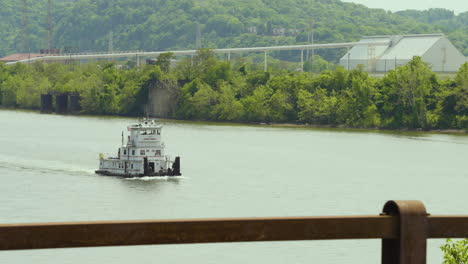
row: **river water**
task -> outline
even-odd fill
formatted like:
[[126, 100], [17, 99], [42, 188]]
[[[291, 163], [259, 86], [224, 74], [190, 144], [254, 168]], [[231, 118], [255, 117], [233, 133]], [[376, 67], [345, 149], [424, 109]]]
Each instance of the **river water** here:
[[[181, 156], [183, 176], [173, 179], [161, 178], [126, 179], [94, 175], [100, 153], [115, 153], [121, 141], [121, 131], [136, 119], [125, 118], [61, 116], [16, 111], [0, 110], [0, 223], [115, 220], [243, 217], [353, 215], [378, 214], [386, 201], [392, 199], [421, 199], [430, 214], [468, 214], [467, 191], [468, 181], [468, 136], [415, 133], [393, 133], [295, 128], [277, 128], [260, 126], [220, 125], [163, 121], [163, 136], [168, 154]], [[147, 246], [17, 251], [0, 252], [0, 263], [78, 264], [105, 263], [230, 263], [380, 263], [380, 240], [344, 240], [339, 241], [318, 241]], [[444, 240], [430, 240], [428, 247], [428, 263], [441, 263], [442, 255], [438, 248]]]

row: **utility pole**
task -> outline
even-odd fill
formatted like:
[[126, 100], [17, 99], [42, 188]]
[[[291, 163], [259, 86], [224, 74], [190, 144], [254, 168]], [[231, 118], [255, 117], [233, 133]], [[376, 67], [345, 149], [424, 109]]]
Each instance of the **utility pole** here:
[[47, 25], [47, 30], [48, 34], [47, 39], [47, 47], [49, 51], [50, 54], [53, 47], [52, 41], [53, 35], [53, 28], [52, 13], [52, 9], [53, 5], [52, 0], [48, 0], [48, 6]]
[[24, 47], [23, 47], [25, 52], [29, 52], [30, 54], [30, 46], [29, 27], [29, 13], [28, 4], [27, 0], [22, 0], [23, 8], [23, 35]]
[[[313, 30], [314, 22], [312, 19], [310, 22], [310, 42], [312, 46], [314, 43], [314, 34]], [[311, 51], [311, 65], [313, 64], [314, 56], [314, 48], [312, 48]]]
[[111, 30], [109, 34], [108, 52], [108, 53], [112, 53], [113, 51], [113, 31]]
[[202, 48], [201, 33], [201, 27], [199, 23], [197, 23], [196, 30], [196, 49], [200, 49]]

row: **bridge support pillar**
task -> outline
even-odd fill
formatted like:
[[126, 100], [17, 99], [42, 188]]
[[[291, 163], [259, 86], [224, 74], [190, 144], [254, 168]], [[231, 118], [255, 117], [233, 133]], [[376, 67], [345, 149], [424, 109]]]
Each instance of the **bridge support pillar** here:
[[51, 94], [41, 94], [41, 112], [46, 113], [54, 112], [53, 111], [53, 98]]
[[78, 95], [70, 95], [70, 112], [73, 113], [79, 112], [81, 110], [80, 101], [80, 96]]
[[301, 53], [301, 72], [304, 72], [304, 51], [302, 48]]
[[66, 94], [60, 94], [56, 96], [56, 113], [66, 113], [68, 109], [68, 95]]
[[349, 72], [350, 68], [350, 49], [348, 46], [347, 51], [347, 69]]

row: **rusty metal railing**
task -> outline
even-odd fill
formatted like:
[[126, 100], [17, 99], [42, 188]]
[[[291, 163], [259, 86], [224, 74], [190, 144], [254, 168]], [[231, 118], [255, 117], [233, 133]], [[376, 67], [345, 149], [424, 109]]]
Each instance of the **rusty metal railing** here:
[[342, 239], [382, 239], [382, 264], [421, 264], [426, 263], [426, 241], [430, 238], [463, 238], [468, 237], [468, 216], [432, 216], [427, 214], [424, 205], [418, 201], [390, 201], [385, 204], [382, 214], [369, 216], [307, 217], [261, 218], [212, 219], [182, 220], [132, 221], [54, 223], [30, 224], [10, 224], [0, 225], [0, 250], [42, 249], [53, 248], [145, 245], [197, 243], [241, 242]]

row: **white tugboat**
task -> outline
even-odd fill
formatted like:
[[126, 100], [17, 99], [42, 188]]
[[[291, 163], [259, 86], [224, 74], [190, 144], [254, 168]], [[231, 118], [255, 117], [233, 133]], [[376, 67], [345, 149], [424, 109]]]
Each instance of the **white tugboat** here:
[[129, 135], [126, 146], [124, 143], [124, 137], [122, 131], [122, 145], [118, 150], [118, 157], [105, 157], [101, 153], [99, 157], [100, 161], [99, 170], [95, 171], [98, 174], [105, 175], [129, 177], [154, 176], [180, 176], [180, 157], [176, 157], [175, 161], [171, 161], [169, 156], [164, 156], [164, 151], [165, 145], [161, 140], [162, 126], [157, 124], [152, 120], [144, 119], [139, 124], [128, 126]]

